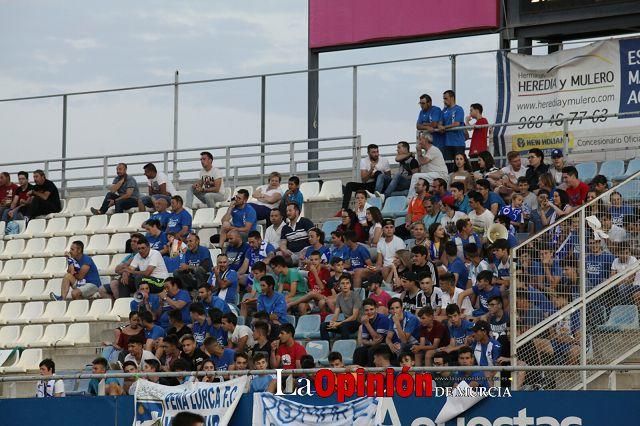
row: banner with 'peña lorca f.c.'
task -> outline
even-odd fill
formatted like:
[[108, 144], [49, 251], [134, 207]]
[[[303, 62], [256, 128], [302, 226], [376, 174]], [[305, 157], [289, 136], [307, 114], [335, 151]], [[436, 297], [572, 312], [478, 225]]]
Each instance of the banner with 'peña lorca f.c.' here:
[[[494, 132], [494, 142], [497, 152], [524, 151], [534, 148], [547, 149], [562, 148], [565, 144], [562, 119], [568, 119], [568, 148], [575, 153], [597, 152], [626, 149], [638, 150], [640, 146], [640, 38], [599, 41], [582, 47], [565, 50], [546, 55], [528, 55], [498, 52], [498, 101], [496, 123], [520, 123], [520, 125], [497, 128]], [[617, 117], [600, 117], [609, 114], [621, 114]], [[542, 120], [551, 120], [551, 123], [533, 123]]]

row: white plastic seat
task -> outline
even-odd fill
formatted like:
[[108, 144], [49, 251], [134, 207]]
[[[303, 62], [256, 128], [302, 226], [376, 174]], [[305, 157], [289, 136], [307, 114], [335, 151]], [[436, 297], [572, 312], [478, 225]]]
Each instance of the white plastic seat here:
[[341, 199], [343, 195], [342, 186], [342, 181], [338, 180], [330, 180], [324, 182], [319, 192], [316, 196], [310, 196], [308, 201], [327, 201], [337, 199]]
[[66, 336], [59, 343], [59, 345], [64, 346], [71, 346], [79, 344], [85, 344], [90, 343], [90, 327], [88, 323], [74, 323], [68, 327]]
[[110, 260], [110, 256], [108, 255], [94, 255], [96, 256], [92, 256], [92, 261], [93, 260], [97, 268], [100, 275], [106, 275], [105, 271], [109, 268]]
[[20, 314], [22, 310], [22, 303], [16, 302], [11, 303], [4, 303], [0, 309], [0, 324], [7, 324], [8, 320], [17, 318]]
[[127, 255], [126, 253], [117, 253], [119, 254], [115, 254], [111, 257], [111, 261], [108, 266], [102, 273], [105, 275], [114, 275], [116, 274], [115, 269], [122, 261]]
[[99, 315], [98, 320], [105, 321], [120, 321], [124, 319], [127, 319], [130, 312], [130, 304], [133, 299], [132, 297], [125, 297], [116, 299], [111, 310], [108, 314]]
[[44, 290], [45, 286], [44, 280], [40, 279], [30, 280], [24, 284], [22, 292], [17, 296], [10, 300], [21, 301], [25, 301], [42, 300], [41, 296]]
[[45, 258], [33, 258], [27, 260], [23, 270], [19, 273], [13, 275], [14, 279], [21, 279], [28, 280], [34, 278], [32, 274], [40, 273], [45, 267]]
[[87, 316], [89, 309], [89, 301], [84, 299], [79, 300], [74, 300], [70, 301], [66, 311], [64, 315], [60, 320], [54, 322], [74, 322], [76, 319], [76, 317], [83, 316]]
[[46, 257], [63, 256], [65, 253], [67, 245], [67, 238], [63, 236], [57, 236], [48, 239], [46, 245], [44, 249], [41, 253], [34, 253], [34, 257]]
[[150, 212], [136, 212], [132, 214], [128, 224], [126, 226], [118, 228], [116, 232], [139, 232], [142, 228], [142, 224], [150, 218]]
[[193, 218], [192, 227], [196, 229], [212, 227], [215, 217], [216, 212], [214, 208], [201, 208], [196, 211]]
[[63, 277], [67, 273], [67, 269], [68, 265], [65, 257], [53, 257], [48, 260], [44, 269], [40, 269], [41, 272], [35, 273], [30, 274], [30, 279], [40, 278], [47, 279], [59, 277]]
[[97, 252], [105, 254], [114, 254], [124, 252], [126, 247], [126, 242], [130, 239], [130, 235], [127, 233], [119, 233], [111, 236], [108, 246], [106, 246], [102, 249]]
[[215, 207], [218, 208], [224, 206], [228, 206], [233, 193], [231, 188], [227, 186], [226, 188], [225, 186], [224, 196], [225, 194], [224, 199], [225, 201], [215, 203]]
[[108, 315], [111, 311], [112, 307], [112, 303], [111, 299], [96, 299], [92, 301], [89, 311], [86, 315], [82, 315], [75, 318], [76, 321], [97, 321], [101, 315]]
[[0, 281], [6, 281], [11, 279], [22, 271], [24, 266], [24, 261], [21, 259], [11, 259], [6, 261], [0, 274]]
[[32, 238], [27, 241], [25, 248], [19, 253], [14, 256], [16, 258], [21, 258], [28, 259], [34, 257], [35, 254], [43, 252], [46, 245], [46, 241], [45, 238]]
[[0, 238], [0, 256], [3, 252], [5, 247], [5, 242], [3, 238]]
[[1, 223], [0, 221], [0, 238], [3, 238], [5, 234], [6, 222], [2, 221]]
[[23, 290], [23, 282], [20, 280], [11, 280], [4, 283], [0, 292], [0, 302], [18, 301], [17, 299]]
[[28, 325], [22, 328], [22, 331], [20, 336], [15, 343], [16, 346], [26, 347], [30, 347], [41, 339], [43, 335], [44, 329], [42, 325], [38, 324], [36, 325]]
[[[63, 198], [61, 198], [60, 201], [61, 206], [61, 210], [59, 211], [64, 211], [65, 208], [66, 210], [67, 200]], [[56, 214], [58, 213], [50, 213], [46, 215], [43, 217], [47, 220], [57, 217]]]
[[0, 348], [10, 348], [16, 346], [15, 343], [18, 339], [20, 335], [20, 326], [14, 325], [10, 326], [5, 326], [0, 328]]
[[18, 373], [35, 372], [39, 371], [39, 365], [43, 358], [42, 349], [38, 349], [30, 348], [23, 351], [18, 362], [13, 366], [0, 368], [0, 373]]
[[16, 221], [12, 221], [18, 226], [18, 232], [15, 234], [8, 235], [4, 234], [4, 239], [6, 240], [10, 240], [15, 239], [15, 236], [21, 234], [25, 231], [26, 225], [25, 220], [14, 220]]
[[84, 210], [86, 203], [86, 199], [82, 197], [78, 198], [73, 198], [67, 199], [66, 205], [62, 211], [53, 215], [54, 218], [61, 217], [65, 218], [75, 216], [80, 214]]
[[116, 213], [111, 215], [108, 222], [107, 226], [100, 230], [95, 233], [110, 233], [112, 234], [118, 232], [118, 228], [126, 228], [129, 223], [129, 213]]
[[23, 252], [26, 244], [25, 241], [26, 240], [19, 239], [15, 240], [10, 240], [6, 242], [4, 249], [0, 257], [1, 260], [7, 260], [15, 258], [19, 253]]
[[33, 320], [41, 317], [44, 311], [44, 302], [40, 301], [32, 301], [25, 304], [19, 316], [12, 318], [7, 319], [6, 322], [8, 324], [29, 324]]
[[320, 189], [320, 185], [318, 181], [314, 181], [312, 182], [305, 182], [301, 183], [300, 188], [300, 192], [302, 192], [305, 201], [307, 201], [312, 197], [318, 196]]
[[93, 216], [93, 213], [91, 212], [91, 208], [99, 209], [101, 206], [104, 199], [104, 196], [94, 196], [87, 199], [85, 205], [84, 209], [77, 213], [77, 215], [92, 216]]
[[222, 224], [222, 219], [226, 213], [227, 209], [222, 208], [217, 210], [215, 217], [211, 225], [214, 227], [220, 227]]
[[218, 233], [219, 232], [217, 229], [213, 228], [201, 228], [201, 229], [197, 231], [197, 235], [198, 235], [200, 239], [201, 245], [208, 247], [210, 243], [210, 237]]
[[44, 231], [39, 233], [34, 233], [33, 237], [39, 238], [38, 237], [48, 238], [53, 237], [57, 232], [61, 232], [65, 230], [67, 222], [67, 219], [63, 217], [57, 217], [48, 220], [46, 227]]
[[25, 239], [32, 238], [34, 233], [43, 233], [46, 227], [46, 219], [31, 219], [28, 223], [24, 231], [18, 234], [11, 235], [6, 238], [15, 239]]
[[54, 236], [65, 236], [82, 235], [87, 225], [87, 218], [84, 216], [74, 216], [69, 219], [64, 230], [55, 233]]
[[217, 248], [212, 248], [214, 249], [209, 249], [210, 254], [214, 267], [217, 263], [217, 258], [220, 253], [221, 255], [221, 249]]
[[63, 300], [61, 301], [51, 301], [46, 304], [45, 312], [43, 314], [38, 320], [39, 323], [43, 323], [64, 322], [64, 316], [67, 309], [67, 302]]
[[67, 332], [66, 324], [50, 324], [46, 326], [46, 327], [42, 336], [40, 340], [29, 346], [32, 347], [40, 347], [65, 346], [60, 344], [60, 343], [64, 338]]
[[74, 235], [76, 236], [69, 237], [63, 254], [61, 255], [63, 256], [70, 251], [71, 246], [73, 242], [77, 241], [81, 241], [82, 242], [85, 249], [88, 245], [89, 237], [86, 235]]
[[[62, 278], [52, 278], [47, 281], [46, 286], [42, 293], [39, 297], [38, 300], [50, 300], [50, 293], [52, 292], [58, 296], [61, 292], [61, 288]], [[48, 307], [50, 305], [47, 305], [47, 309]], [[45, 311], [46, 313], [46, 308]]]
[[96, 234], [91, 236], [88, 243], [84, 248], [84, 253], [88, 255], [92, 255], [103, 252], [108, 248], [110, 238], [108, 234]]
[[83, 233], [87, 235], [91, 235], [104, 232], [104, 231], [108, 224], [108, 219], [107, 215], [95, 215], [90, 217], [86, 227], [83, 232]]

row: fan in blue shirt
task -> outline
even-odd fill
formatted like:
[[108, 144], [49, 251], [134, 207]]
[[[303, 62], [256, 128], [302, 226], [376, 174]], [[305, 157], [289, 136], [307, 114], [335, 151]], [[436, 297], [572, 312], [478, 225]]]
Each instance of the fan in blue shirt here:
[[[388, 304], [390, 314], [389, 317], [389, 330], [386, 337], [386, 341], [389, 346], [394, 352], [398, 353], [404, 350], [408, 350], [419, 341], [420, 334], [420, 321], [416, 316], [409, 312], [403, 311], [403, 302], [398, 298], [392, 298]], [[405, 338], [400, 338], [399, 331], [408, 336]]]
[[182, 319], [185, 324], [189, 324], [190, 322], [189, 306], [191, 303], [191, 298], [189, 293], [185, 290], [179, 288], [175, 278], [170, 277], [165, 280], [165, 288], [169, 290], [161, 292], [162, 312], [159, 321], [159, 325], [166, 329], [169, 327], [169, 320], [168, 313], [176, 308], [180, 310]]
[[472, 336], [473, 332], [472, 328], [473, 324], [469, 321], [462, 318], [458, 305], [454, 303], [447, 306], [446, 308], [446, 312], [448, 319], [448, 328], [450, 336], [450, 347], [456, 349], [466, 344], [467, 337]]
[[489, 270], [479, 272], [476, 279], [476, 284], [472, 286], [472, 288], [464, 290], [459, 296], [459, 302], [465, 298], [463, 297], [473, 296], [478, 298], [478, 308], [473, 312], [473, 316], [476, 317], [485, 315], [489, 311], [488, 304], [489, 299], [496, 296], [501, 296], [500, 287], [492, 285], [494, 273]]
[[192, 221], [192, 217], [190, 213], [183, 208], [182, 198], [179, 196], [173, 196], [171, 202], [172, 212], [167, 223], [166, 232], [173, 232], [183, 239], [184, 239], [191, 229]]
[[[442, 111], [442, 121], [444, 127], [458, 127], [453, 125], [458, 122], [458, 126], [464, 126], [464, 111], [462, 107], [455, 104], [455, 94], [449, 90], [444, 94], [445, 102], [445, 107]], [[445, 131], [445, 147], [460, 147], [464, 148], [466, 139], [463, 130]]]
[[212, 294], [212, 288], [208, 285], [201, 285], [198, 290], [198, 295], [200, 302], [204, 307], [205, 311], [207, 312], [212, 309], [217, 309], [224, 313], [230, 312], [230, 309], [228, 305], [224, 300], [217, 296]]
[[[417, 122], [417, 130], [426, 130], [425, 127], [434, 128], [432, 124], [433, 122], [437, 125], [442, 123], [442, 110], [437, 106], [432, 105], [432, 99], [427, 94], [420, 98], [421, 109], [418, 115]], [[432, 144], [442, 151], [445, 145], [445, 135], [438, 132], [431, 133], [433, 139]]]
[[287, 303], [283, 294], [274, 291], [275, 285], [275, 281], [273, 277], [265, 274], [260, 281], [261, 292], [257, 298], [257, 312], [265, 312], [270, 315], [276, 316], [278, 321], [282, 324], [288, 323], [287, 310]]
[[[456, 286], [464, 290], [467, 286], [468, 276], [468, 269], [464, 262], [456, 255], [449, 257], [449, 263], [447, 267], [448, 272], [452, 274], [457, 274], [458, 279], [457, 280]], [[457, 249], [454, 244], [454, 248], [457, 254]]]
[[353, 271], [357, 269], [367, 267], [367, 261], [371, 261], [369, 249], [362, 245], [355, 242], [348, 242], [349, 247], [349, 253], [347, 258], [350, 262], [349, 270]]
[[189, 309], [192, 322], [191, 326], [193, 335], [195, 340], [198, 347], [202, 346], [206, 337], [210, 330], [210, 326], [207, 321], [207, 314], [204, 307], [201, 303], [192, 303]]

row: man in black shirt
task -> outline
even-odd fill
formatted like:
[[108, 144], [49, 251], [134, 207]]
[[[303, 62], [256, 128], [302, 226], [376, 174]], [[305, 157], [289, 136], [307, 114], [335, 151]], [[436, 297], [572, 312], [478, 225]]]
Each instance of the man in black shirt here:
[[434, 285], [439, 288], [439, 278], [436, 269], [435, 265], [428, 259], [428, 251], [426, 247], [421, 245], [419, 246], [415, 246], [411, 249], [412, 257], [412, 266], [411, 271], [417, 274], [421, 272], [427, 272], [434, 280]]
[[253, 336], [255, 343], [249, 352], [252, 358], [256, 354], [261, 352], [265, 354], [267, 360], [270, 359], [271, 349], [271, 343], [268, 338], [269, 334], [269, 326], [267, 322], [261, 321], [256, 321], [253, 325]]
[[543, 151], [537, 148], [532, 148], [534, 149], [529, 150], [528, 157], [529, 164], [526, 172], [525, 177], [529, 184], [529, 190], [534, 191], [538, 189], [538, 182], [540, 175], [549, 172], [549, 166], [544, 163], [544, 155]]
[[183, 322], [182, 315], [180, 309], [174, 309], [169, 312], [168, 316], [169, 318], [169, 322], [171, 326], [167, 331], [167, 335], [176, 335], [180, 340], [183, 336], [191, 334], [191, 329]]
[[20, 209], [26, 218], [34, 218], [38, 216], [45, 215], [52, 213], [56, 213], [61, 211], [61, 205], [60, 196], [57, 188], [54, 183], [46, 178], [43, 170], [38, 169], [33, 174], [35, 185], [30, 192], [32, 198]]
[[190, 371], [195, 371], [200, 363], [209, 358], [203, 351], [198, 348], [195, 339], [192, 335], [189, 334], [184, 336], [179, 340], [182, 346], [182, 352], [180, 357], [190, 363]]
[[395, 159], [399, 166], [398, 171], [390, 181], [384, 193], [385, 198], [394, 195], [407, 195], [410, 187], [411, 180], [411, 176], [415, 173], [419, 172], [420, 166], [410, 149], [410, 145], [405, 140], [397, 143], [397, 154]]
[[300, 216], [300, 208], [295, 202], [290, 202], [287, 206], [286, 214], [287, 218], [287, 222], [284, 226], [281, 232], [281, 238], [280, 249], [277, 254], [284, 256], [287, 261], [297, 266], [300, 252], [308, 246], [309, 246], [308, 231], [315, 226], [311, 220]]

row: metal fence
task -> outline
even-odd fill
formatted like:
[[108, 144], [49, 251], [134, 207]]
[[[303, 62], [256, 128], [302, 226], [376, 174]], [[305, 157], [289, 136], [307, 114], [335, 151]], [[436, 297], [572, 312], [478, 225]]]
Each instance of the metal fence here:
[[640, 235], [638, 203], [640, 196], [640, 173], [636, 173], [598, 196], [594, 191], [588, 195], [589, 204], [568, 213], [566, 191], [556, 190], [551, 200], [543, 193], [536, 198], [540, 207], [533, 211], [530, 220], [548, 225], [538, 233], [513, 249], [511, 255], [510, 298], [512, 353], [519, 362], [540, 367], [551, 365], [566, 367], [554, 372], [540, 373], [534, 378], [546, 386], [558, 389], [586, 388], [588, 383], [601, 375], [604, 371], [582, 370], [580, 374], [569, 367], [620, 363], [640, 349], [640, 326], [638, 320], [638, 309], [640, 303]]

